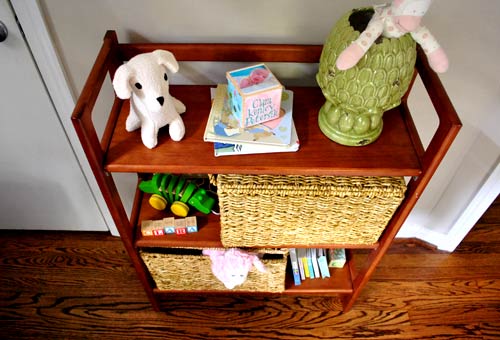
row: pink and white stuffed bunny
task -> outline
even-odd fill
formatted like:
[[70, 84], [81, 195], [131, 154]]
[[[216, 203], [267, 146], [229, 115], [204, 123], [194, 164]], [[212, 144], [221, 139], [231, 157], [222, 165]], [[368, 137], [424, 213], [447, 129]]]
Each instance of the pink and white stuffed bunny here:
[[445, 53], [428, 29], [420, 25], [422, 19], [431, 4], [431, 0], [395, 0], [390, 4], [381, 5], [373, 7], [375, 12], [367, 27], [354, 42], [343, 51], [337, 59], [336, 65], [339, 70], [346, 70], [356, 65], [380, 35], [390, 38], [398, 38], [407, 33], [410, 33], [414, 40], [422, 47], [428, 58], [430, 65], [434, 71], [441, 73], [448, 69], [448, 59]]
[[254, 265], [261, 273], [266, 271], [265, 267], [258, 257], [257, 255], [246, 252], [236, 248], [231, 248], [226, 250], [219, 250], [207, 249], [203, 250], [203, 254], [209, 256], [211, 260], [211, 268], [214, 275], [224, 284], [226, 288], [231, 289], [245, 282], [249, 271]]

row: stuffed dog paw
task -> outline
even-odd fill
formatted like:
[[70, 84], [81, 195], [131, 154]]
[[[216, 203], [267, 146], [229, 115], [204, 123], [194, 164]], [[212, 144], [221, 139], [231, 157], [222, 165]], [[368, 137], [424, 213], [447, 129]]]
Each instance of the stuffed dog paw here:
[[177, 61], [171, 52], [163, 50], [156, 50], [150, 53], [139, 54], [120, 66], [115, 73], [113, 81], [113, 87], [118, 98], [123, 99], [130, 99], [130, 111], [126, 121], [126, 130], [130, 132], [141, 127], [141, 138], [144, 145], [150, 149], [154, 148], [157, 144], [157, 135], [160, 128], [169, 125], [169, 133], [172, 140], [179, 141], [184, 137], [185, 129], [183, 121], [180, 114], [185, 112], [186, 108], [184, 104], [170, 95], [167, 69], [175, 74], [179, 68]]

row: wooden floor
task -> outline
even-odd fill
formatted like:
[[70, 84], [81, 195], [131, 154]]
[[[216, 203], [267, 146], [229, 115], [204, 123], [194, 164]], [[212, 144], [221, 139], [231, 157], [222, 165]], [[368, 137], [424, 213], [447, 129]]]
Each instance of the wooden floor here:
[[303, 297], [252, 298], [248, 297], [201, 297], [197, 296], [171, 297], [166, 313], [158, 313], [153, 311], [119, 240], [101, 233], [0, 232], [0, 339], [273, 339], [500, 339], [500, 203], [498, 199], [453, 254], [436, 251], [412, 242], [397, 241], [384, 259], [352, 310], [343, 315], [337, 302], [331, 298]]

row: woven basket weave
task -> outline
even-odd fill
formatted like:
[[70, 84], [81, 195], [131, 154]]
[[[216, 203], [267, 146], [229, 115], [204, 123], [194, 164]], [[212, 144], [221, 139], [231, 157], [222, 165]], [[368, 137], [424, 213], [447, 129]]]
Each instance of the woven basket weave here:
[[301, 245], [328, 244], [368, 245], [376, 242], [397, 208], [403, 200], [406, 187], [403, 177], [343, 177], [321, 176], [217, 175], [217, 189], [221, 214], [221, 241], [225, 247], [256, 247], [260, 246], [269, 247]]
[[[197, 251], [192, 249], [180, 249], [185, 250], [186, 254], [180, 254], [178, 249], [175, 250], [175, 254], [168, 253], [169, 250], [161, 249], [150, 251], [142, 250], [140, 254], [156, 284], [157, 288], [161, 290], [177, 290], [181, 291], [190, 290], [201, 290], [210, 291], [229, 290], [213, 274], [211, 270], [211, 261], [209, 257], [201, 254], [201, 249]], [[261, 260], [266, 269], [265, 273], [260, 272], [253, 267], [249, 273], [247, 279], [242, 285], [236, 287], [231, 291], [284, 292], [287, 257], [288, 253], [287, 249], [252, 249], [251, 252], [263, 253], [263, 257]]]

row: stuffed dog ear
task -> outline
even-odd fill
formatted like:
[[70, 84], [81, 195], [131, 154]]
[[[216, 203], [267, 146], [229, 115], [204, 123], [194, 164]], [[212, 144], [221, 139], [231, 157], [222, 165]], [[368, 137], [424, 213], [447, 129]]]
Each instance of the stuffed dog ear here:
[[152, 52], [153, 56], [155, 56], [158, 63], [158, 64], [163, 65], [168, 68], [171, 72], [175, 73], [179, 70], [179, 66], [174, 56], [171, 52], [164, 50], [156, 50]]
[[116, 71], [114, 75], [113, 82], [113, 87], [118, 98], [123, 99], [129, 99], [132, 93], [132, 89], [129, 82], [131, 74], [130, 68], [126, 64], [122, 64]]

